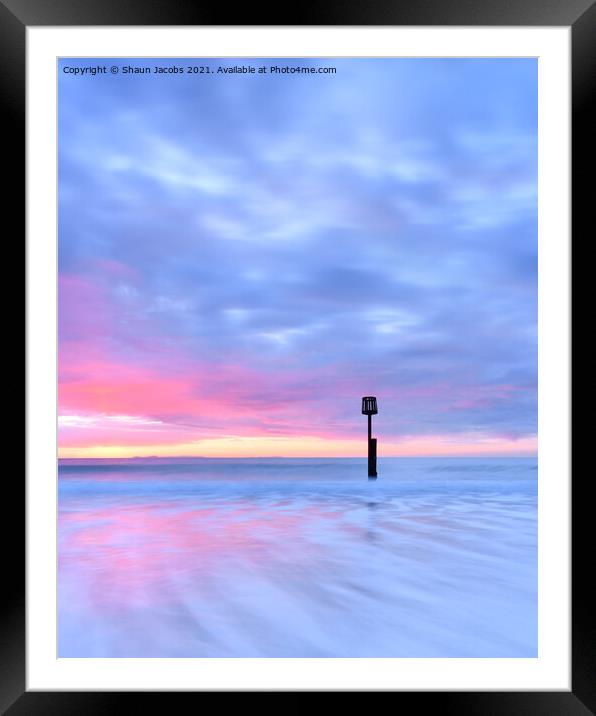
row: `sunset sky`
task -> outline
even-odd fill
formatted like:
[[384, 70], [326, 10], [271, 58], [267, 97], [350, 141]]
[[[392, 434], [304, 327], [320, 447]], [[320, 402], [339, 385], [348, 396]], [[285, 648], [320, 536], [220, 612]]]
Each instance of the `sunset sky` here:
[[354, 456], [366, 454], [366, 419], [360, 412], [362, 395], [377, 395], [380, 411], [373, 421], [381, 455], [533, 455], [537, 450], [537, 65], [534, 59], [453, 59], [199, 60], [196, 65], [332, 65], [337, 74], [280, 75], [108, 74], [82, 77], [62, 72], [65, 66], [188, 65], [182, 60], [68, 60], [59, 62], [59, 455], [65, 457], [188, 456]]

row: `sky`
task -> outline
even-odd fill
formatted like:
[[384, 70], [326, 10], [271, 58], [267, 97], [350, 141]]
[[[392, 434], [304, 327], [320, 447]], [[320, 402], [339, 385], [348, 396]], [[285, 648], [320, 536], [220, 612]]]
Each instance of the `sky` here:
[[[199, 456], [365, 456], [367, 418], [361, 414], [361, 396], [377, 395], [380, 413], [372, 421], [380, 455], [535, 455], [537, 441], [537, 65], [535, 59], [116, 60], [66, 59], [59, 61], [59, 288], [59, 456], [66, 457]], [[335, 74], [221, 74], [218, 66], [336, 66]], [[123, 74], [123, 67], [183, 66], [209, 66], [212, 73]], [[105, 66], [107, 74], [75, 74], [65, 68]]]

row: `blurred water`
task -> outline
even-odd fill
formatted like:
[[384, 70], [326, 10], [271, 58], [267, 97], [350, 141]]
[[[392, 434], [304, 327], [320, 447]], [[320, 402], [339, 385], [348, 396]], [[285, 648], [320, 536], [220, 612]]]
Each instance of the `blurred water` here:
[[501, 458], [379, 459], [379, 480], [367, 481], [365, 459], [307, 459], [62, 461], [59, 473], [59, 657], [535, 657], [537, 653], [537, 466], [535, 458]]

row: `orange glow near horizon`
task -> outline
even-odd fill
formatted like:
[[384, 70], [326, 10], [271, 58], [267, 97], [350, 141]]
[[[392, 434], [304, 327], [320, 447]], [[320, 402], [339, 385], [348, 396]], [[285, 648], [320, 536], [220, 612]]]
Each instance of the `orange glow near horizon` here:
[[[217, 457], [222, 458], [281, 457], [363, 457], [366, 453], [366, 443], [360, 439], [324, 439], [312, 436], [272, 437], [228, 436], [183, 443], [147, 445], [97, 445], [60, 447], [58, 453], [59, 458], [120, 458], [143, 457]], [[455, 457], [478, 456], [535, 456], [537, 452], [537, 439], [532, 437], [515, 440], [488, 437], [482, 438], [444, 436], [409, 437], [399, 442], [379, 441], [379, 457], [434, 457], [451, 456]]]

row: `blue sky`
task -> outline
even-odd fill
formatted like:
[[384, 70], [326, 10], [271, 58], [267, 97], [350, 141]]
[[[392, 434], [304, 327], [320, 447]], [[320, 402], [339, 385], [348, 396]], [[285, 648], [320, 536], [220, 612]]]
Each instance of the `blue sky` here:
[[456, 444], [460, 453], [529, 453], [535, 449], [537, 358], [537, 65], [534, 59], [435, 59], [195, 60], [193, 64], [217, 66], [287, 64], [337, 67], [336, 74], [283, 75], [175, 74], [77, 76], [63, 72], [64, 66], [188, 65], [190, 60], [61, 60], [59, 67], [59, 269], [61, 454], [75, 456], [155, 454], [292, 454], [354, 454], [364, 429], [359, 402], [362, 395], [377, 394], [380, 407], [375, 429], [388, 454], [443, 454]]

